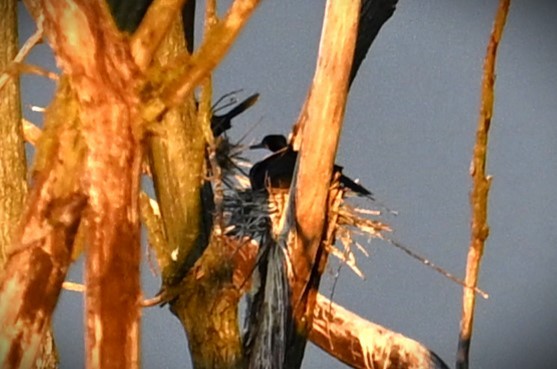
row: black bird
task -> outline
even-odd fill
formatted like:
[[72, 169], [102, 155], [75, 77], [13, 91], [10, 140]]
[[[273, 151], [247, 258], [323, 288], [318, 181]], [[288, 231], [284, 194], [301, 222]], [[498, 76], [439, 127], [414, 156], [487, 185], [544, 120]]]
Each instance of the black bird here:
[[[282, 135], [266, 135], [259, 144], [250, 146], [250, 149], [266, 148], [274, 153], [253, 166], [250, 171], [249, 176], [252, 189], [257, 190], [265, 189], [268, 185], [274, 188], [289, 188], [291, 183], [298, 152], [293, 150], [292, 146], [288, 144], [286, 137]], [[372, 193], [368, 190], [348, 177], [341, 173], [343, 168], [335, 163], [334, 171], [341, 174], [339, 180], [342, 186], [361, 196], [364, 196], [374, 200]]]
[[228, 112], [224, 114], [220, 115], [213, 114], [211, 121], [211, 127], [214, 137], [218, 137], [224, 132], [231, 128], [231, 120], [243, 112], [254, 104], [258, 101], [259, 94], [255, 93], [244, 100], [237, 105]]

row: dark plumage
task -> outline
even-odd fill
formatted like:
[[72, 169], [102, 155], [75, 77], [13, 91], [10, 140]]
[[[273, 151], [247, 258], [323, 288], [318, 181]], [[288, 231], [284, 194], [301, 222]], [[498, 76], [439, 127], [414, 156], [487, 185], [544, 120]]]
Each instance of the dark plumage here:
[[[273, 154], [252, 166], [249, 175], [252, 189], [257, 190], [265, 189], [268, 185], [273, 188], [289, 188], [291, 183], [298, 152], [293, 149], [288, 143], [286, 137], [282, 135], [266, 135], [259, 144], [250, 146], [250, 149], [262, 148], [266, 148], [273, 152]], [[367, 197], [373, 200], [373, 194], [368, 190], [348, 177], [341, 173], [343, 168], [335, 163], [334, 171], [341, 174], [339, 180], [342, 186], [361, 196]]]
[[273, 154], [258, 162], [253, 165], [249, 173], [250, 183], [253, 190], [258, 190], [265, 189], [269, 185], [269, 187], [286, 189], [290, 187], [297, 156], [297, 152], [293, 151], [287, 143], [286, 138], [281, 135], [267, 135], [259, 144], [250, 146], [250, 149], [265, 148], [271, 150]]

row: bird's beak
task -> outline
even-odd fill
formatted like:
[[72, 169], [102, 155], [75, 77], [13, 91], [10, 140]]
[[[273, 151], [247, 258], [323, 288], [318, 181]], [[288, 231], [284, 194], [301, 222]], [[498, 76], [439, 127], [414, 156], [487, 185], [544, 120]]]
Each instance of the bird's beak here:
[[267, 147], [262, 143], [257, 143], [259, 144], [256, 144], [249, 146], [250, 151], [252, 149], [263, 149]]

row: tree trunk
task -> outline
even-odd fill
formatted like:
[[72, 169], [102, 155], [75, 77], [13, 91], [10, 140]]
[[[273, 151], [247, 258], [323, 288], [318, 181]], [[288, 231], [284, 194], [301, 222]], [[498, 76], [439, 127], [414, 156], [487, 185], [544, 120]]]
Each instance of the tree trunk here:
[[[17, 0], [2, 0], [0, 4], [0, 55], [0, 70], [4, 73], [0, 78], [1, 83], [5, 84], [0, 89], [2, 98], [0, 100], [0, 238], [0, 276], [4, 271], [4, 265], [14, 241], [14, 229], [20, 218], [23, 211], [27, 192], [27, 173], [22, 126], [19, 81], [17, 66], [12, 64], [16, 56], [18, 48], [17, 21]], [[40, 347], [40, 354], [33, 364], [34, 368], [48, 369], [57, 367], [58, 360], [52, 333], [49, 329]]]

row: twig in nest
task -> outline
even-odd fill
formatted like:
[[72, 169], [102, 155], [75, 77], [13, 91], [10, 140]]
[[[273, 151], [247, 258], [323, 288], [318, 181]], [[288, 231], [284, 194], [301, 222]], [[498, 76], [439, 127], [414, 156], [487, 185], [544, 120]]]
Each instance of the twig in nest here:
[[221, 169], [221, 181], [230, 189], [236, 188], [245, 189], [249, 187], [248, 174], [241, 168], [248, 163], [248, 160], [242, 156], [244, 149], [242, 145], [231, 142], [227, 137], [217, 137], [216, 142], [215, 155], [218, 165]]
[[240, 239], [247, 237], [254, 240], [261, 240], [265, 235], [268, 230], [269, 225], [268, 217], [273, 210], [268, 207], [266, 194], [262, 192], [247, 190], [235, 190], [231, 189], [225, 193], [223, 204], [223, 213], [227, 231], [226, 234]]
[[383, 232], [390, 232], [391, 228], [386, 224], [379, 221], [365, 218], [358, 214], [373, 215], [379, 215], [379, 213], [362, 209], [355, 209], [344, 203], [339, 209], [339, 218], [337, 231], [337, 235], [344, 247], [344, 252], [333, 247], [329, 250], [331, 254], [342, 261], [357, 275], [363, 279], [363, 274], [356, 264], [356, 259], [352, 251], [351, 246], [356, 245], [367, 257], [365, 249], [358, 243], [354, 241], [352, 237], [354, 233], [382, 239], [401, 250], [414, 259], [419, 261], [454, 282], [462, 286], [469, 287], [485, 299], [489, 297], [486, 292], [475, 286], [468, 285], [461, 279], [437, 265], [430, 260], [420, 255], [396, 240], [385, 236]]
[[358, 268], [355, 255], [352, 250], [352, 246], [356, 246], [367, 258], [368, 254], [366, 249], [360, 244], [354, 241], [353, 236], [356, 234], [365, 235], [369, 238], [383, 238], [382, 232], [390, 232], [391, 228], [386, 224], [374, 219], [367, 218], [361, 215], [372, 216], [379, 216], [381, 213], [375, 210], [353, 208], [344, 200], [338, 209], [338, 218], [336, 226], [335, 224], [337, 238], [343, 246], [343, 251], [331, 245], [328, 250], [332, 255], [339, 259], [342, 263], [339, 268], [345, 263], [356, 275], [363, 279], [365, 274]]

